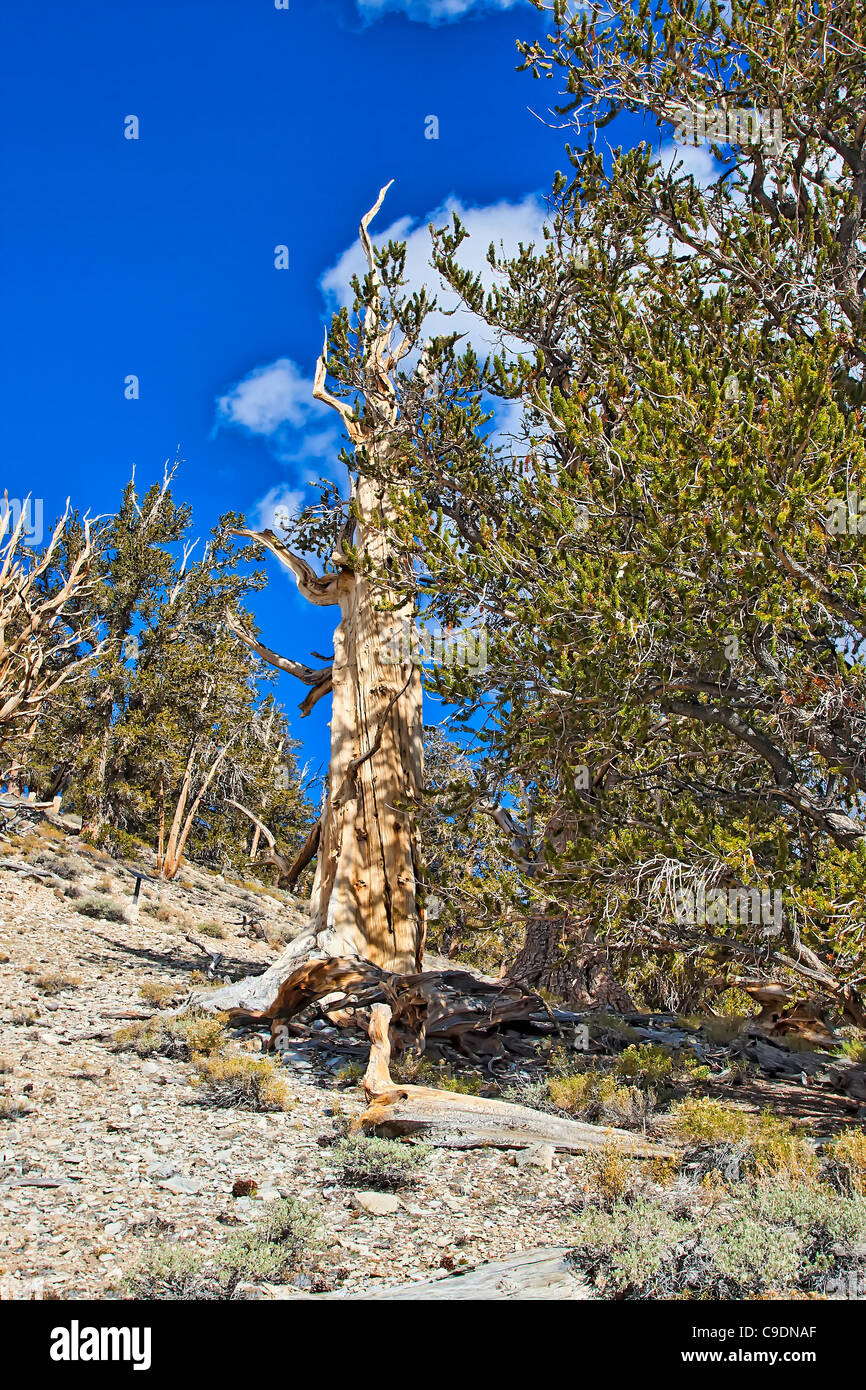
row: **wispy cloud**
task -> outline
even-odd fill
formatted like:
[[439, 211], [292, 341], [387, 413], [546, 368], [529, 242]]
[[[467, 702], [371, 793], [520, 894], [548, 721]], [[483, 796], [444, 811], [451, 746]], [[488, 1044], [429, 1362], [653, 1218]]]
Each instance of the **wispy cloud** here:
[[411, 20], [433, 24], [444, 23], [462, 18], [471, 12], [512, 10], [519, 4], [526, 4], [527, 0], [357, 0], [358, 9], [363, 17], [376, 19], [390, 12], [404, 13]]
[[[495, 277], [486, 257], [490, 243], [507, 254], [515, 254], [520, 243], [542, 245], [546, 205], [533, 193], [516, 202], [503, 201], [483, 206], [471, 206], [453, 197], [422, 219], [401, 218], [379, 232], [375, 226], [371, 230], [375, 241], [382, 244], [390, 240], [406, 241], [406, 279], [414, 290], [425, 284], [436, 297], [438, 307], [425, 324], [425, 335], [431, 337], [442, 334], [461, 333], [483, 356], [493, 344], [489, 333], [478, 319], [460, 306], [457, 296], [442, 284], [437, 273], [429, 264], [431, 251], [429, 224], [439, 227], [451, 223], [453, 213], [457, 214], [469, 234], [459, 249], [460, 265], [480, 276], [485, 287], [491, 287]], [[332, 310], [349, 304], [353, 297], [349, 284], [353, 274], [363, 278], [366, 268], [360, 246], [355, 242], [344, 251], [335, 264], [322, 276], [321, 287]]]
[[285, 425], [300, 429], [304, 427], [313, 413], [326, 409], [313, 399], [311, 382], [289, 358], [281, 358], [269, 364], [253, 370], [217, 402], [217, 425], [228, 424], [242, 427], [250, 433], [265, 436], [272, 436]]

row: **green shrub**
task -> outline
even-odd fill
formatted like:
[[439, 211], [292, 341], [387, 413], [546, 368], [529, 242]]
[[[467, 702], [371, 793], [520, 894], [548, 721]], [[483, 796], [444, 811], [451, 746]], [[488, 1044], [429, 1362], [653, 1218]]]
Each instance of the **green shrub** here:
[[[792, 1179], [809, 1181], [817, 1177], [819, 1167], [817, 1157], [803, 1136], [797, 1133], [788, 1121], [765, 1112], [756, 1118], [742, 1110], [707, 1097], [688, 1097], [671, 1110], [672, 1126], [678, 1137], [697, 1146], [709, 1146], [723, 1158], [726, 1146], [732, 1162], [737, 1158], [741, 1163], [743, 1172], [757, 1176], [786, 1175]], [[720, 1162], [720, 1171], [724, 1172], [724, 1163]]]
[[476, 1095], [480, 1093], [485, 1080], [480, 1073], [474, 1072], [457, 1071], [448, 1064], [438, 1064], [425, 1054], [413, 1052], [410, 1048], [392, 1063], [391, 1073], [394, 1080], [404, 1084], [424, 1085], [454, 1092]]
[[[173, 1001], [183, 990], [183, 986], [162, 981], [149, 980], [144, 982], [139, 988], [140, 997], [145, 1001], [160, 1007], [164, 1006]], [[196, 1050], [206, 1050], [200, 1048]]]
[[232, 1289], [241, 1281], [277, 1283], [283, 1281], [290, 1272], [298, 1268], [304, 1257], [315, 1245], [316, 1219], [307, 1207], [293, 1198], [275, 1200], [269, 1204], [254, 1228], [232, 1237], [218, 1255], [217, 1262], [224, 1281]]
[[108, 921], [119, 922], [126, 922], [126, 909], [107, 896], [95, 895], [76, 903], [76, 911], [85, 916]]
[[76, 988], [81, 985], [81, 977], [74, 976], [62, 971], [49, 971], [36, 977], [34, 983], [41, 992], [48, 995], [53, 995], [61, 993], [67, 990]]
[[392, 1140], [353, 1135], [340, 1140], [331, 1151], [331, 1156], [338, 1167], [340, 1180], [349, 1185], [382, 1190], [394, 1189], [416, 1183], [419, 1177], [419, 1167], [430, 1151], [427, 1146], [405, 1144]]
[[125, 1287], [133, 1298], [156, 1300], [211, 1300], [230, 1298], [239, 1282], [282, 1283], [315, 1247], [315, 1216], [296, 1199], [278, 1199], [268, 1204], [255, 1226], [232, 1237], [214, 1255], [204, 1258], [173, 1246], [161, 1244], [151, 1247], [137, 1266], [125, 1276]]
[[862, 1130], [849, 1129], [829, 1143], [825, 1150], [825, 1166], [827, 1178], [841, 1191], [854, 1195], [866, 1196], [866, 1133]]
[[216, 1107], [235, 1108], [265, 1112], [286, 1111], [293, 1103], [287, 1080], [280, 1072], [279, 1064], [271, 1058], [258, 1058], [247, 1056], [226, 1056], [219, 1052], [194, 1057], [198, 1073], [194, 1080], [205, 1103]]
[[226, 938], [226, 930], [221, 924], [213, 922], [199, 923], [198, 930], [201, 934], [211, 938], [222, 939]]
[[750, 1184], [733, 1213], [729, 1204], [676, 1209], [661, 1200], [639, 1195], [633, 1202], [616, 1201], [609, 1210], [587, 1207], [575, 1221], [574, 1263], [609, 1296], [644, 1299], [682, 1297], [738, 1299], [824, 1290], [829, 1277], [864, 1265], [855, 1248], [866, 1232], [866, 1201], [841, 1198], [823, 1189], [775, 1181]]
[[624, 1081], [644, 1086], [651, 1085], [656, 1086], [669, 1085], [674, 1081], [675, 1072], [683, 1068], [675, 1066], [675, 1059], [671, 1053], [650, 1043], [629, 1046], [617, 1056], [614, 1066], [615, 1075]]
[[133, 1299], [170, 1301], [193, 1300], [199, 1301], [220, 1299], [227, 1296], [212, 1261], [203, 1261], [198, 1255], [173, 1246], [160, 1244], [150, 1247], [136, 1267], [124, 1276], [124, 1287]]
[[556, 1110], [589, 1123], [604, 1123], [623, 1128], [642, 1129], [653, 1112], [655, 1103], [653, 1094], [634, 1086], [621, 1086], [614, 1074], [590, 1069], [551, 1077], [547, 1083], [547, 1095]]
[[117, 1031], [112, 1042], [115, 1051], [132, 1051], [145, 1058], [158, 1054], [176, 1060], [188, 1061], [200, 1055], [210, 1055], [223, 1050], [230, 1040], [225, 1027], [229, 1016], [222, 1014], [210, 1015], [189, 1013], [179, 1017], [157, 1018], [132, 1024]]

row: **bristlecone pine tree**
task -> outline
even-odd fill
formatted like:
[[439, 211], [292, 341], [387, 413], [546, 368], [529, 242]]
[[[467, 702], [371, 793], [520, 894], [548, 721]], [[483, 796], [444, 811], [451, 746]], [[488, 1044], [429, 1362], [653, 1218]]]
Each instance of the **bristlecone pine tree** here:
[[[866, 130], [863, 5], [735, 0], [729, 5], [610, 0], [602, 28], [586, 8], [556, 1], [551, 40], [522, 47], [534, 76], [563, 80], [562, 116], [578, 112], [588, 148], [568, 151], [573, 176], [556, 178], [547, 243], [508, 259], [490, 252], [494, 290], [460, 266], [461, 226], [437, 236], [437, 267], [505, 348], [477, 378], [479, 389], [522, 403], [526, 430], [520, 458], [506, 448], [481, 488], [475, 460], [451, 459], [452, 527], [432, 526], [423, 479], [414, 484], [406, 530], [424, 557], [428, 589], [436, 602], [489, 603], [494, 641], [484, 684], [488, 754], [535, 781], [539, 834], [525, 851], [550, 899], [527, 939], [523, 976], [560, 991], [595, 940], [629, 971], [651, 1005], [683, 1009], [728, 982], [732, 965], [823, 992], [847, 1020], [865, 1024], [862, 918], [866, 897], [866, 670], [864, 367], [866, 363]], [[602, 157], [591, 132], [626, 111], [703, 134], [723, 169], [706, 189], [669, 153], [661, 162], [650, 145]], [[781, 894], [781, 912], [760, 920], [742, 894]]]
[[[301, 708], [304, 715], [328, 692], [332, 696], [331, 747], [326, 798], [320, 821], [304, 853], [317, 855], [308, 932], [295, 940], [265, 975], [219, 992], [219, 1004], [268, 1005], [282, 980], [307, 956], [359, 956], [398, 973], [420, 969], [424, 943], [424, 918], [416, 818], [422, 782], [422, 691], [420, 671], [406, 651], [415, 611], [412, 590], [398, 595], [388, 579], [391, 550], [388, 527], [393, 513], [393, 483], [400, 470], [401, 396], [394, 382], [397, 366], [415, 348], [429, 305], [423, 294], [397, 307], [398, 272], [392, 277], [387, 267], [393, 255], [375, 252], [367, 228], [383, 202], [387, 185], [359, 226], [367, 268], [364, 284], [354, 281], [356, 319], [352, 328], [345, 310], [336, 316], [315, 373], [314, 396], [337, 411], [354, 452], [340, 455], [350, 471], [350, 502], [336, 542], [320, 574], [272, 531], [238, 530], [238, 534], [256, 540], [295, 575], [300, 593], [313, 604], [339, 608], [332, 664], [317, 671], [268, 649], [232, 615], [228, 615], [238, 638], [270, 663], [312, 687]], [[338, 395], [326, 386], [329, 372]]]

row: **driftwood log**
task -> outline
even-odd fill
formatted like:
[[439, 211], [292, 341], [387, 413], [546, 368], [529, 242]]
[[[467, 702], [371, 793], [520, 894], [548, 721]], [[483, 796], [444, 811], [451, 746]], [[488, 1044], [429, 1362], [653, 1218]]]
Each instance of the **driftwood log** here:
[[382, 1137], [413, 1137], [446, 1148], [494, 1147], [524, 1148], [543, 1143], [573, 1154], [615, 1147], [629, 1157], [648, 1158], [673, 1155], [673, 1148], [622, 1130], [577, 1122], [500, 1100], [439, 1090], [428, 1086], [395, 1084], [390, 1075], [390, 1008], [383, 1003], [372, 1006], [369, 1031], [372, 1048], [363, 1084], [368, 1105], [357, 1123], [362, 1131]]

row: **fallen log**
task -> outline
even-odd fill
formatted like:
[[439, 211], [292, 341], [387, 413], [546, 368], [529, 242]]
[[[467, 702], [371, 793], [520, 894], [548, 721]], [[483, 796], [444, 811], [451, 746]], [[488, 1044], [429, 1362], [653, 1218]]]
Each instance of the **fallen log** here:
[[343, 1289], [325, 1294], [303, 1294], [278, 1286], [268, 1291], [270, 1296], [281, 1299], [316, 1300], [445, 1300], [449, 1301], [476, 1300], [490, 1301], [507, 1299], [571, 1301], [597, 1299], [598, 1293], [585, 1282], [568, 1259], [569, 1246], [523, 1251], [499, 1261], [486, 1263], [468, 1271], [407, 1285], [349, 1292]]
[[565, 1152], [582, 1153], [613, 1147], [633, 1158], [672, 1156], [676, 1151], [671, 1147], [622, 1130], [573, 1121], [505, 1101], [439, 1090], [428, 1086], [394, 1084], [390, 1074], [391, 1045], [389, 1031], [392, 1010], [385, 1003], [372, 1006], [369, 1030], [371, 1045], [369, 1062], [363, 1083], [368, 1106], [357, 1122], [358, 1129], [382, 1137], [414, 1137], [446, 1148], [494, 1147], [512, 1149], [547, 1143]]

